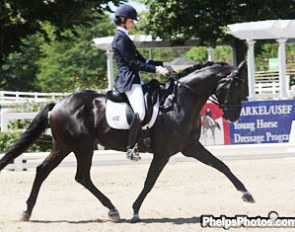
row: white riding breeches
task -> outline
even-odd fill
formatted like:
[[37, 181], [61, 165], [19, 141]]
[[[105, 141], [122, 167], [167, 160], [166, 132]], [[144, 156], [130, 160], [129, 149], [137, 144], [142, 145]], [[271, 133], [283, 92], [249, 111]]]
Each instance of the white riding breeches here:
[[145, 107], [144, 96], [142, 88], [143, 87], [139, 84], [132, 84], [132, 86], [130, 90], [125, 92], [126, 95], [130, 103], [132, 108], [134, 111], [134, 113], [138, 113], [140, 121], [143, 121], [146, 112]]

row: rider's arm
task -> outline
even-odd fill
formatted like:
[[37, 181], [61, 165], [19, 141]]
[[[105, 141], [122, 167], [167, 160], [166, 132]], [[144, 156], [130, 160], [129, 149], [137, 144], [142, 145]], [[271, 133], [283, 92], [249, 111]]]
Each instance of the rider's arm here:
[[[136, 49], [132, 42], [124, 38], [122, 38], [117, 41], [117, 44], [116, 49], [118, 50], [120, 54], [131, 69], [139, 71], [143, 71], [155, 73], [156, 71], [156, 64], [152, 62], [145, 62], [147, 61]], [[162, 66], [162, 61], [161, 64]]]

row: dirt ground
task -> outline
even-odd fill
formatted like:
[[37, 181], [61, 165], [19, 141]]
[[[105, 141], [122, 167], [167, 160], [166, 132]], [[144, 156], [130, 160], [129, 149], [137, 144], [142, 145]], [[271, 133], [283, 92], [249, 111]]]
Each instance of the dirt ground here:
[[[202, 228], [200, 224], [200, 216], [206, 214], [217, 216], [223, 215], [232, 216], [239, 214], [246, 214], [251, 217], [258, 216], [267, 216], [270, 211], [275, 211], [281, 216], [295, 216], [295, 159], [272, 159], [225, 161], [232, 171], [245, 185], [255, 198], [256, 203], [250, 204], [242, 201], [240, 192], [236, 191], [234, 187], [225, 176], [217, 171], [196, 161], [183, 163], [168, 164], [158, 180], [154, 188], [147, 197], [142, 206], [140, 216], [143, 221], [133, 225], [129, 221], [132, 215], [132, 205], [142, 188], [149, 165], [145, 164], [137, 164], [110, 166], [97, 166], [92, 168], [92, 178], [95, 184], [104, 194], [108, 196], [119, 211], [122, 219], [118, 224], [110, 221], [107, 215], [108, 210], [104, 207], [85, 189], [74, 181], [75, 168], [56, 168], [42, 186], [36, 206], [29, 222], [23, 222], [19, 221], [22, 212], [26, 207], [26, 201], [31, 189], [36, 169], [30, 169], [25, 172], [16, 172], [4, 170], [0, 174], [0, 231], [11, 232], [23, 231], [27, 232], [60, 231], [66, 232], [85, 231], [181, 231], [223, 231], [223, 229], [211, 228]], [[295, 231], [295, 228], [283, 229], [259, 229], [255, 228], [249, 229], [232, 229], [228, 231]]]

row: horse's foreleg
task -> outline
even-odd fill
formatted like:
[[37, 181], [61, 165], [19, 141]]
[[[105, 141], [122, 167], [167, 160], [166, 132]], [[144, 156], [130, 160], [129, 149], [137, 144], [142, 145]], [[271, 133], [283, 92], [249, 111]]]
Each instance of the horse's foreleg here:
[[35, 205], [39, 191], [41, 186], [44, 181], [48, 176], [53, 169], [58, 166], [58, 164], [71, 152], [53, 150], [48, 156], [42, 163], [42, 164], [37, 167], [36, 174], [32, 189], [29, 197], [27, 201], [27, 209], [23, 214], [22, 219], [23, 221], [27, 221], [30, 219], [34, 205]]
[[137, 198], [133, 205], [133, 217], [131, 220], [132, 223], [139, 222], [140, 220], [139, 215], [138, 217], [139, 210], [145, 198], [149, 192], [150, 192], [154, 185], [161, 172], [169, 160], [169, 158], [163, 158], [159, 157], [155, 154], [151, 164], [145, 181], [143, 190], [141, 192]]
[[196, 143], [196, 144], [182, 152], [185, 156], [190, 157], [196, 158], [196, 159], [205, 164], [211, 166], [224, 174], [234, 185], [237, 189], [237, 190], [242, 192], [243, 196], [242, 197], [244, 201], [254, 203], [254, 200], [252, 196], [248, 191], [243, 184], [231, 171], [225, 164], [214, 156], [199, 142]]
[[[75, 153], [77, 160], [77, 172], [75, 178], [76, 181], [81, 184], [88, 190], [106, 207], [110, 210], [108, 215], [112, 220], [116, 222], [120, 220], [120, 218], [119, 214], [117, 210], [108, 198], [101, 192], [96, 188], [91, 179], [90, 172], [91, 167], [92, 163], [93, 152], [94, 151], [90, 150], [86, 152], [85, 151], [81, 152], [75, 152]], [[91, 147], [93, 146], [88, 146]]]

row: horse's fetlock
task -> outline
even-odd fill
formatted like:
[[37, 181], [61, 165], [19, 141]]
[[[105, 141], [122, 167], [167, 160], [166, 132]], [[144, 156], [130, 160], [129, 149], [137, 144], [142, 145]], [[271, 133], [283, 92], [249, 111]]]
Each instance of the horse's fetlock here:
[[76, 182], [80, 183], [81, 184], [82, 184], [82, 180], [83, 182], [82, 178], [83, 180], [82, 176], [78, 175], [76, 175], [75, 178]]
[[88, 184], [91, 182], [90, 179], [84, 176], [80, 175], [76, 175], [75, 179], [76, 181], [84, 186], [90, 185]]

